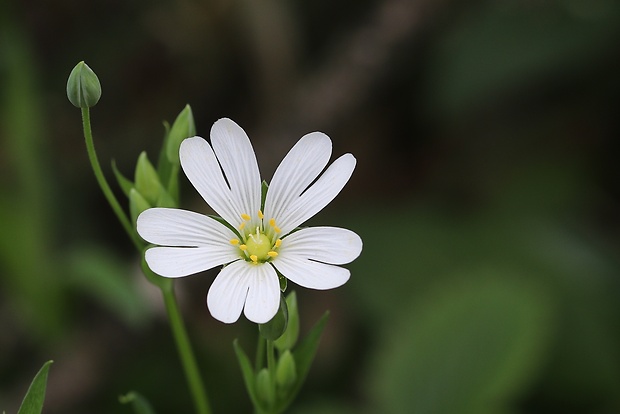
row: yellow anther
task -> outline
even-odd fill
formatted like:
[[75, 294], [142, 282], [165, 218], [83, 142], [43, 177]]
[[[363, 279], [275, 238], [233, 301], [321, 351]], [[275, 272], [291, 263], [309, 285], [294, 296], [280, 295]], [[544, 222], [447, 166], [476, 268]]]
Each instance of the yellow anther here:
[[259, 219], [263, 220], [262, 219], [264, 218], [264, 215], [262, 211], [260, 210], [258, 210], [258, 215]]
[[270, 226], [274, 229], [276, 233], [280, 233], [281, 231], [281, 229], [276, 225], [275, 218], [271, 218], [269, 222]]
[[257, 255], [250, 255], [250, 259], [251, 259], [253, 263], [257, 263], [258, 259]]
[[249, 215], [244, 213], [245, 214], [241, 214], [241, 218], [246, 221], [248, 221], [252, 218]]
[[279, 248], [282, 242], [282, 240], [281, 239], [277, 239], [274, 245], [275, 248]]
[[246, 223], [244, 222], [243, 222], [239, 225], [238, 229], [239, 227], [239, 230], [243, 230], [244, 226], [245, 228]]
[[232, 245], [236, 245], [239, 244], [240, 241], [237, 239], [231, 239], [230, 242]]
[[266, 254], [269, 256], [273, 258], [274, 257], [278, 256], [278, 253], [274, 251], [270, 251]]
[[240, 246], [239, 244], [239, 248], [243, 251], [247, 250], [247, 246], [245, 244], [241, 244]]

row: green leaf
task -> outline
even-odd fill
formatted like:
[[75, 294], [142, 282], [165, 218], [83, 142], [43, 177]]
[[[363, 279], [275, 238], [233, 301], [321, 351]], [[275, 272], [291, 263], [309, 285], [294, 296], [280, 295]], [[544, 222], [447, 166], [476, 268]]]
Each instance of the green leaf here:
[[49, 367], [54, 362], [50, 360], [44, 364], [34, 378], [26, 394], [18, 412], [18, 414], [38, 414], [42, 411], [45, 395]]
[[179, 113], [168, 134], [166, 142], [166, 154], [168, 159], [173, 165], [177, 165], [180, 163], [179, 154], [179, 150], [181, 143], [183, 140], [196, 134], [196, 130], [192, 111], [190, 106], [186, 105], [184, 109]]
[[154, 205], [158, 199], [162, 188], [157, 171], [155, 169], [149, 160], [145, 150], [139, 156], [136, 164], [135, 173], [135, 188], [149, 204]]
[[124, 176], [122, 174], [118, 169], [115, 160], [112, 160], [111, 165], [112, 165], [112, 169], [119, 185], [125, 195], [128, 197], [132, 188], [134, 188], [134, 183], [132, 182]]
[[237, 338], [233, 342], [233, 346], [241, 369], [244, 380], [245, 385], [249, 396], [255, 408], [256, 407], [263, 407], [257, 396], [256, 391], [256, 377], [251, 363], [249, 359], [239, 344]]
[[131, 404], [135, 413], [136, 414], [156, 414], [148, 400], [144, 396], [134, 391], [132, 391], [124, 395], [119, 396], [119, 400], [121, 404]]
[[327, 310], [304, 339], [293, 352], [293, 356], [296, 363], [297, 377], [295, 383], [286, 397], [278, 401], [275, 412], [279, 413], [284, 412], [289, 405], [293, 402], [297, 394], [300, 390], [307, 376], [315, 356], [320, 340], [323, 331], [329, 317], [329, 313]]

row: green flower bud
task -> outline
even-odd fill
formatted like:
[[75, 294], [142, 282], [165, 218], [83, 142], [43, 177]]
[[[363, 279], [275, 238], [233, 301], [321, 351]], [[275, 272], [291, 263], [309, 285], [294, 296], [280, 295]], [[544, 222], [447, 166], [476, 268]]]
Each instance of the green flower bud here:
[[80, 61], [71, 72], [67, 84], [67, 94], [68, 98], [73, 105], [80, 108], [94, 107], [101, 97], [101, 86], [98, 77], [84, 61]]
[[155, 169], [148, 159], [146, 152], [143, 151], [139, 156], [136, 164], [135, 175], [135, 188], [150, 205], [156, 205], [158, 199], [159, 199], [162, 188], [157, 171]]
[[188, 104], [177, 117], [170, 130], [166, 142], [166, 155], [169, 161], [173, 164], [180, 164], [179, 155], [179, 150], [181, 142], [185, 139], [196, 135], [196, 131], [193, 114], [190, 106]]
[[275, 393], [269, 372], [267, 368], [263, 368], [258, 372], [255, 383], [256, 387], [256, 392], [258, 399], [268, 407], [271, 407], [275, 401]]
[[294, 290], [287, 296], [286, 300], [288, 313], [288, 323], [285, 331], [278, 339], [274, 341], [274, 345], [281, 351], [292, 349], [295, 345], [299, 336], [299, 315], [296, 294]]
[[281, 336], [286, 331], [288, 322], [288, 311], [287, 304], [282, 294], [281, 296], [280, 301], [280, 306], [278, 311], [274, 317], [271, 320], [264, 324], [259, 324], [259, 331], [262, 336], [268, 340], [275, 340]]
[[130, 213], [133, 225], [136, 226], [137, 217], [138, 217], [140, 213], [152, 207], [138, 191], [134, 188], [131, 188], [129, 195], [129, 205]]
[[279, 391], [285, 393], [294, 385], [297, 379], [296, 364], [294, 358], [292, 354], [288, 349], [280, 356], [276, 370], [276, 381]]

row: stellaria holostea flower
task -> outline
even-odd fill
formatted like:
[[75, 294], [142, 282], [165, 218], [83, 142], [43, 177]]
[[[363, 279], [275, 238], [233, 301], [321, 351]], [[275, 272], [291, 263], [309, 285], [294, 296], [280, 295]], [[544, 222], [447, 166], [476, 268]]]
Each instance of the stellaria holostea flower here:
[[278, 272], [295, 284], [312, 289], [330, 289], [343, 285], [351, 277], [348, 269], [338, 266], [353, 261], [362, 251], [362, 242], [359, 236], [350, 230], [332, 227], [297, 228], [332, 201], [348, 181], [357, 162], [351, 154], [345, 154], [336, 160], [317, 178], [330, 160], [332, 143], [328, 136], [317, 131], [303, 136], [286, 156], [277, 169], [269, 186], [263, 206], [261, 206], [261, 180], [254, 150], [244, 130], [230, 119], [219, 119], [211, 129], [211, 145], [201, 137], [192, 137], [183, 141], [180, 148], [180, 163], [189, 180], [207, 203], [229, 226], [209, 216], [181, 209], [155, 208], [144, 211], [137, 219], [137, 232], [148, 242], [159, 245], [146, 250], [145, 261], [156, 274], [171, 278], [182, 277], [224, 265], [208, 291], [207, 304], [212, 316], [225, 323], [235, 322], [243, 311], [248, 319], [257, 323], [266, 323], [277, 313], [280, 301], [280, 288]]

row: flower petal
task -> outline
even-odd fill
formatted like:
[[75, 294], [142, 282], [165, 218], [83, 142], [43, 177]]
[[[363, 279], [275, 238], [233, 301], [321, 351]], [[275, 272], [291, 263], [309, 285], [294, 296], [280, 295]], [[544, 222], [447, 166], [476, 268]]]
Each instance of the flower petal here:
[[357, 234], [347, 229], [332, 227], [311, 227], [302, 229], [291, 234], [284, 238], [279, 249], [280, 256], [285, 257], [297, 257], [332, 264], [344, 264], [349, 263], [355, 259], [360, 255], [362, 248], [362, 240]]
[[356, 160], [354, 156], [350, 154], [345, 154], [332, 163], [329, 167], [318, 179], [314, 184], [310, 187], [299, 197], [290, 204], [281, 216], [277, 216], [277, 222], [283, 234], [287, 234], [320, 211], [336, 197], [350, 178], [356, 165]]
[[191, 247], [202, 246], [223, 247], [234, 253], [235, 247], [228, 242], [237, 236], [226, 226], [212, 218], [201, 214], [185, 210], [169, 208], [151, 208], [141, 213], [137, 220], [137, 230], [141, 237], [150, 243], [167, 246], [182, 246]]
[[213, 124], [210, 135], [212, 145], [218, 160], [224, 172], [234, 198], [240, 204], [237, 218], [238, 222], [228, 222], [236, 226], [240, 224], [240, 214], [248, 214], [258, 220], [256, 216], [257, 212], [260, 208], [261, 196], [261, 180], [258, 166], [254, 150], [246, 133], [238, 124], [227, 118], [222, 118]]
[[332, 143], [328, 136], [319, 132], [314, 132], [303, 136], [284, 158], [278, 167], [270, 183], [265, 202], [265, 217], [270, 218], [276, 218], [278, 225], [282, 228], [281, 218], [286, 216], [289, 208], [299, 197], [302, 193], [326, 166], [331, 155]]
[[214, 249], [210, 247], [155, 247], [148, 249], [145, 253], [145, 259], [150, 269], [156, 273], [164, 277], [173, 278], [182, 277], [210, 269], [216, 266], [227, 263], [231, 261], [239, 258], [239, 256], [226, 251]]
[[210, 312], [213, 317], [225, 323], [232, 323], [238, 320], [245, 303], [252, 276], [251, 267], [247, 262], [241, 260], [224, 267], [215, 279], [208, 292], [207, 297], [207, 305]]
[[279, 279], [275, 270], [270, 264], [261, 264], [259, 265], [249, 265], [252, 272], [249, 289], [245, 305], [244, 313], [249, 320], [256, 323], [265, 323], [271, 320], [276, 314], [279, 308], [280, 300], [280, 288]]
[[280, 255], [277, 259], [273, 261], [273, 265], [288, 279], [300, 286], [313, 289], [324, 290], [338, 287], [347, 282], [350, 276], [350, 271], [345, 268], [301, 258], [297, 256], [287, 257]]

